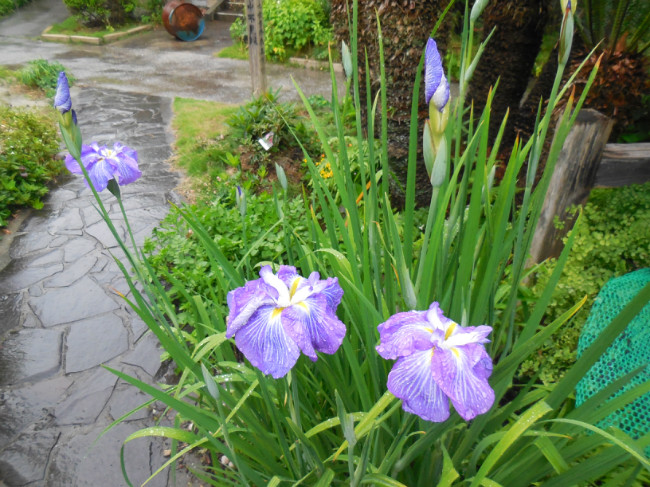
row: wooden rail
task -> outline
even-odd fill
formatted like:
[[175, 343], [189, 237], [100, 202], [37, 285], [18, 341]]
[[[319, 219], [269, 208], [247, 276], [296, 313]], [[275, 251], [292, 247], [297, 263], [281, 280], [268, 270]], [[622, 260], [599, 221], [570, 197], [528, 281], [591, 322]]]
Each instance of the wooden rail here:
[[606, 144], [598, 171], [596, 175], [595, 187], [617, 187], [635, 184], [640, 184], [650, 181], [650, 143], [631, 143], [627, 144]]

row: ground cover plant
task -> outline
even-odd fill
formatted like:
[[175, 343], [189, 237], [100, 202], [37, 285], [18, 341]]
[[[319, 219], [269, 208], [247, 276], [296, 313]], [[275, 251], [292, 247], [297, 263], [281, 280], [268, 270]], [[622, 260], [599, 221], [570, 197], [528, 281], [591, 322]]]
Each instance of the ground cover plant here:
[[58, 139], [53, 120], [49, 117], [27, 110], [22, 110], [0, 105], [0, 227], [6, 225], [13, 211], [22, 206], [30, 206], [39, 210], [43, 206], [42, 199], [48, 192], [48, 186], [62, 168], [60, 162], [54, 159], [59, 149]]
[[[332, 31], [329, 20], [329, 7], [328, 2], [316, 0], [264, 0], [262, 5], [264, 24], [264, 46], [266, 58], [271, 61], [283, 61], [294, 55], [308, 55], [313, 58], [326, 60], [328, 53], [328, 45], [332, 38]], [[246, 48], [247, 38], [245, 22], [240, 17], [230, 26], [230, 33], [236, 49], [229, 49], [226, 54], [234, 54], [237, 58]]]
[[63, 0], [69, 10], [80, 23], [87, 27], [99, 27], [104, 28], [108, 27], [112, 28], [123, 25], [128, 22], [134, 20], [134, 12], [138, 4], [136, 0]]
[[22, 6], [27, 4], [30, 0], [0, 0], [0, 18], [8, 15], [14, 12], [18, 8]]
[[[127, 443], [146, 436], [162, 436], [174, 440], [169, 465], [192, 448], [205, 448], [212, 461], [196, 476], [210, 485], [453, 485], [586, 485], [615, 474], [612, 483], [638, 479], [650, 466], [643, 452], [650, 438], [633, 439], [616, 429], [601, 430], [593, 425], [613, 411], [650, 390], [650, 384], [640, 384], [610, 402], [605, 400], [631, 377], [625, 376], [577, 408], [571, 398], [576, 384], [617, 335], [650, 299], [650, 284], [609, 325], [556, 385], [540, 388], [535, 381], [517, 382], [514, 376], [522, 363], [581, 307], [578, 302], [547, 327], [540, 324], [576, 235], [571, 236], [541, 296], [528, 308], [521, 306], [526, 257], [555, 161], [585, 96], [569, 99], [556, 125], [551, 114], [569, 86], [560, 84], [572, 40], [573, 12], [569, 3], [562, 4], [564, 26], [559, 43], [559, 68], [550, 99], [541, 106], [533, 137], [515, 144], [503, 177], [495, 182], [496, 156], [504, 125], [494, 140], [487, 136], [493, 90], [482, 113], [473, 113], [464, 103], [473, 68], [489, 44], [483, 43], [473, 56], [473, 31], [485, 1], [466, 6], [462, 44], [459, 97], [451, 99], [436, 41], [423, 39], [425, 94], [430, 116], [424, 127], [423, 154], [433, 192], [423, 227], [415, 226], [416, 143], [420, 69], [415, 77], [405, 209], [398, 217], [388, 197], [385, 75], [376, 98], [360, 99], [358, 70], [356, 26], [357, 1], [353, 3], [350, 45], [357, 148], [368, 144], [360, 170], [361, 194], [353, 183], [334, 75], [332, 108], [338, 137], [337, 157], [308, 99], [304, 99], [336, 183], [334, 195], [308, 150], [304, 152], [313, 188], [303, 196], [308, 237], [292, 228], [286, 216], [288, 185], [280, 170], [274, 199], [277, 227], [285, 229], [286, 253], [279, 261], [253, 265], [249, 253], [264, 242], [266, 235], [247, 243], [242, 224], [243, 256], [232, 262], [189, 206], [177, 210], [205, 249], [215, 281], [209, 297], [222, 305], [207, 309], [204, 296], [187, 293], [185, 312], [193, 325], [192, 336], [179, 326], [177, 303], [171, 302], [160, 279], [140, 250], [122, 243], [93, 185], [109, 188], [121, 204], [119, 185], [137, 178], [133, 152], [122, 148], [101, 164], [93, 154], [105, 149], [82, 146], [80, 130], [71, 118], [69, 93], [62, 82], [59, 97], [61, 131], [71, 154], [66, 162], [90, 182], [100, 211], [129, 261], [121, 264], [131, 290], [128, 302], [153, 331], [180, 369], [179, 383], [162, 391], [115, 370], [111, 371], [177, 411], [177, 427], [151, 427], [128, 436]], [[536, 171], [551, 125], [557, 128], [541, 180], [534, 187]], [[363, 127], [360, 103], [381, 114], [377, 127], [371, 115]], [[234, 201], [242, 217], [247, 212], [246, 193], [237, 190]], [[522, 195], [517, 195], [517, 174], [525, 165]], [[593, 81], [595, 70], [580, 75]], [[182, 421], [191, 421], [192, 429], [182, 428]]]
[[[581, 220], [575, 230], [574, 244], [546, 312], [545, 320], [550, 323], [556, 319], [572, 304], [587, 296], [585, 304], [562, 330], [545, 344], [542, 349], [523, 364], [522, 372], [531, 375], [539, 374], [539, 378], [546, 384], [556, 383], [575, 362], [578, 338], [597, 294], [610, 279], [646, 267], [650, 267], [650, 183], [619, 188], [594, 189], [582, 212]], [[556, 259], [552, 259], [537, 271], [537, 282], [531, 289], [532, 295], [538, 297], [543, 293], [556, 263]]]
[[[56, 62], [50, 62], [44, 59], [31, 60], [22, 68], [17, 73], [19, 78], [22, 83], [28, 86], [42, 90], [46, 96], [52, 98], [55, 93], [57, 84], [58, 74], [66, 69], [60, 63]], [[70, 85], [74, 84], [75, 79], [71, 74], [68, 78]]]

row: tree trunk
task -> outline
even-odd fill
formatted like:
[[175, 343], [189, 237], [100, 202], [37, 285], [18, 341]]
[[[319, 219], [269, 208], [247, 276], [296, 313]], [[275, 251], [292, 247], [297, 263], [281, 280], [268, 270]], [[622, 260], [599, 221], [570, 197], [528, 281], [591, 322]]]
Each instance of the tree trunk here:
[[[412, 94], [416, 70], [427, 40], [436, 20], [447, 5], [447, 0], [368, 0], [359, 2], [358, 25], [358, 50], [360, 85], [360, 100], [364, 118], [366, 114], [365, 53], [368, 57], [372, 99], [379, 90], [380, 74], [377, 15], [380, 21], [383, 37], [387, 91], [387, 112], [389, 151], [389, 162], [391, 169], [391, 190], [394, 204], [402, 206], [406, 180]], [[423, 85], [420, 89], [419, 110], [419, 123], [418, 162], [421, 166], [417, 172], [423, 176], [417, 181], [416, 195], [419, 204], [429, 204], [430, 186], [421, 155], [421, 141], [422, 125], [427, 115]], [[350, 44], [350, 35], [348, 27], [348, 3], [352, 9], [352, 2], [345, 0], [332, 0], [331, 18], [336, 38]], [[436, 37], [439, 49], [444, 56], [450, 19], [443, 23]], [[376, 121], [376, 136], [380, 129], [380, 114]]]
[[[483, 14], [484, 35], [487, 35], [496, 28], [474, 73], [470, 87], [469, 98], [473, 100], [477, 117], [482, 113], [490, 88], [500, 81], [492, 104], [490, 124], [490, 140], [494, 139], [504, 116], [510, 107], [511, 117], [517, 109], [530, 79], [535, 60], [540, 48], [544, 29], [547, 19], [546, 2], [542, 0], [527, 0], [513, 1], [489, 2]], [[514, 140], [515, 134], [510, 121], [503, 136], [502, 147], [509, 147]]]

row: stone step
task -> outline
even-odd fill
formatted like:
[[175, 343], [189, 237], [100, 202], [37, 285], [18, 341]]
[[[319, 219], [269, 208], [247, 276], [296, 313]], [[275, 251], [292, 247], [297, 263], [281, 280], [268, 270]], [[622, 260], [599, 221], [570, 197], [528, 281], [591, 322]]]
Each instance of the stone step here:
[[240, 17], [243, 17], [245, 9], [245, 3], [240, 1], [229, 1], [224, 2], [221, 7], [216, 13], [219, 20], [233, 21]]

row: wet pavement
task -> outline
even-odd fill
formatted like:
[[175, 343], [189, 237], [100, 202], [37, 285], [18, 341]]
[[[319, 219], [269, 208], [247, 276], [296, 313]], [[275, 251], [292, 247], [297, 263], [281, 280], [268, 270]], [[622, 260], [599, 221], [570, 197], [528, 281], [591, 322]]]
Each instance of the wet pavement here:
[[[160, 349], [157, 341], [119, 295], [129, 289], [112, 256], [121, 253], [93, 205], [92, 195], [80, 178], [69, 177], [50, 193], [43, 210], [33, 211], [16, 232], [4, 260], [10, 263], [0, 272], [0, 486], [94, 486], [111, 487], [125, 485], [118, 455], [124, 439], [133, 432], [155, 424], [151, 407], [142, 409], [98, 439], [103, 430], [115, 420], [150, 398], [100, 367], [102, 363], [153, 384], [160, 379]], [[141, 243], [168, 211], [169, 201], [178, 200], [174, 190], [179, 178], [166, 162], [171, 154], [169, 125], [173, 95], [240, 104], [251, 97], [247, 62], [217, 59], [212, 54], [230, 43], [226, 24], [208, 21], [205, 35], [195, 43], [177, 42], [165, 32], [156, 31], [105, 46], [89, 46], [46, 43], [35, 38], [47, 24], [67, 17], [60, 0], [37, 0], [0, 24], [0, 65], [17, 65], [36, 58], [61, 61], [78, 80], [71, 94], [85, 141], [109, 144], [118, 140], [138, 151], [143, 178], [123, 188], [123, 198], [137, 241]], [[134, 485], [141, 485], [164, 461], [162, 440], [139, 439], [126, 444], [126, 469]], [[291, 87], [293, 75], [308, 94], [329, 92], [329, 74], [269, 65], [269, 85]], [[170, 473], [167, 469], [146, 485], [193, 485], [191, 478], [182, 472]], [[115, 199], [107, 192], [101, 195], [121, 232], [125, 228]], [[283, 97], [296, 98], [293, 88], [283, 90]]]

